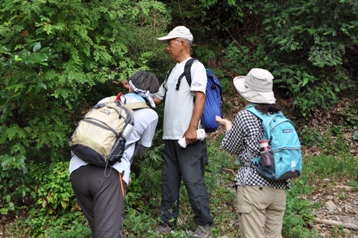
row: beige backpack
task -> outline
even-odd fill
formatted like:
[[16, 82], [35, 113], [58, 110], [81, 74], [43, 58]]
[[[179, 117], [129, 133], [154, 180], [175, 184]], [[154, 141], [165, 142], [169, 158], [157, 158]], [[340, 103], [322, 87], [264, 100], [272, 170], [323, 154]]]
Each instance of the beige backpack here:
[[111, 97], [114, 101], [106, 103], [101, 103], [94, 106], [84, 117], [79, 123], [68, 142], [71, 150], [75, 155], [84, 161], [100, 167], [105, 167], [121, 161], [121, 160], [125, 147], [126, 140], [133, 130], [134, 125], [133, 116], [133, 110], [144, 108], [148, 108], [147, 104], [143, 102], [128, 103], [128, 104], [120, 102], [120, 100], [115, 101], [116, 97]]

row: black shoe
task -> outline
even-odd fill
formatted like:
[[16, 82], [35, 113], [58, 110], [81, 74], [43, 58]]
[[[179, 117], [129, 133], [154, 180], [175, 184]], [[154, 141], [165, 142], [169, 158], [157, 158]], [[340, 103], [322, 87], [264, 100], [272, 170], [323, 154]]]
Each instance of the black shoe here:
[[211, 229], [210, 225], [207, 224], [202, 226], [198, 225], [197, 225], [195, 230], [191, 236], [189, 237], [192, 238], [208, 238], [210, 234], [210, 227]]
[[175, 229], [167, 225], [159, 225], [155, 230], [156, 233], [162, 235], [164, 235], [165, 236], [170, 234], [172, 230], [173, 232]]

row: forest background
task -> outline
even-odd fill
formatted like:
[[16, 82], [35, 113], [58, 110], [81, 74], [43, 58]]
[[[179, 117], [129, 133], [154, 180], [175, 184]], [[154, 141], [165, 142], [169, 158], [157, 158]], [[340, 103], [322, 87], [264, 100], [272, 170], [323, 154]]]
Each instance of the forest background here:
[[[224, 92], [224, 116], [231, 119], [245, 106], [231, 85], [233, 76], [246, 75], [251, 68], [258, 67], [268, 69], [274, 76], [274, 90], [283, 112], [293, 120], [300, 135], [304, 156], [304, 174], [294, 181], [288, 195], [283, 230], [284, 237], [357, 237], [358, 207], [356, 193], [358, 187], [357, 154], [358, 126], [357, 107], [358, 31], [358, 2], [354, 0], [305, 1], [301, 0], [222, 0], [169, 1], [97, 0], [3, 0], [0, 4], [0, 191], [0, 217], [2, 237], [90, 237], [90, 231], [75, 198], [69, 181], [68, 166], [70, 156], [67, 140], [83, 115], [98, 101], [104, 97], [117, 94], [121, 90], [113, 82], [125, 79], [139, 69], [152, 70], [162, 82], [166, 73], [174, 64], [165, 51], [165, 46], [156, 41], [157, 37], [167, 34], [176, 25], [186, 25], [195, 37], [191, 56], [198, 58], [218, 76]], [[162, 129], [160, 120], [152, 149], [144, 156], [136, 159], [133, 165], [132, 183], [127, 196], [127, 212], [124, 228], [124, 237], [156, 237], [152, 231], [158, 222], [160, 198], [160, 150]], [[211, 206], [215, 224], [212, 229], [212, 237], [238, 237], [235, 191], [230, 187], [236, 170], [235, 158], [220, 149], [220, 142], [224, 133], [221, 129], [208, 135], [209, 163], [206, 169], [206, 182], [210, 192]], [[178, 230], [170, 237], [186, 237], [192, 225], [190, 206], [183, 186]], [[328, 201], [346, 206], [322, 215]], [[329, 225], [317, 225], [318, 218], [327, 218], [331, 221], [333, 216], [336, 223]], [[163, 107], [156, 109], [162, 120]]]

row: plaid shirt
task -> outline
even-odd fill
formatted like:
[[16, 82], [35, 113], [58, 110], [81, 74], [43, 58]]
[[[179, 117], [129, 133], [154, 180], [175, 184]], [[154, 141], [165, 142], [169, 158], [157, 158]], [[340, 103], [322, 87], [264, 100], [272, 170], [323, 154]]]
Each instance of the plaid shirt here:
[[[231, 129], [227, 131], [224, 138], [222, 142], [222, 148], [228, 152], [232, 154], [238, 155], [238, 159], [241, 162], [251, 162], [251, 160], [248, 156], [247, 149], [250, 150], [251, 154], [255, 157], [259, 157], [259, 140], [261, 140], [263, 136], [263, 129], [261, 120], [253, 114], [246, 110], [244, 110], [239, 112], [236, 116]], [[288, 180], [279, 181], [267, 180], [259, 175], [254, 168], [249, 167], [245, 166], [241, 166], [238, 171], [235, 177], [235, 184], [238, 185], [264, 186], [268, 186], [277, 189], [290, 189], [290, 181]]]

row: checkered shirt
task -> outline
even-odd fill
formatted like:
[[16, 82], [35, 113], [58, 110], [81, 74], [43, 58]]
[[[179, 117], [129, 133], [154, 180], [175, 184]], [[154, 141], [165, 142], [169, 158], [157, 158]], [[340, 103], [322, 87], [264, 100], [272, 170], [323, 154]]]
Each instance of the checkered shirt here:
[[[261, 140], [263, 136], [263, 129], [261, 120], [250, 112], [245, 110], [239, 112], [236, 116], [231, 129], [227, 131], [224, 138], [222, 142], [222, 148], [232, 154], [238, 155], [238, 159], [242, 162], [251, 162], [248, 156], [247, 149], [250, 150], [251, 154], [255, 157], [259, 157], [259, 140]], [[277, 189], [290, 189], [290, 180], [276, 181], [272, 180], [268, 180], [260, 176], [257, 172], [255, 168], [245, 166], [241, 166], [238, 171], [235, 177], [235, 184], [238, 185], [265, 186], [271, 187]]]

